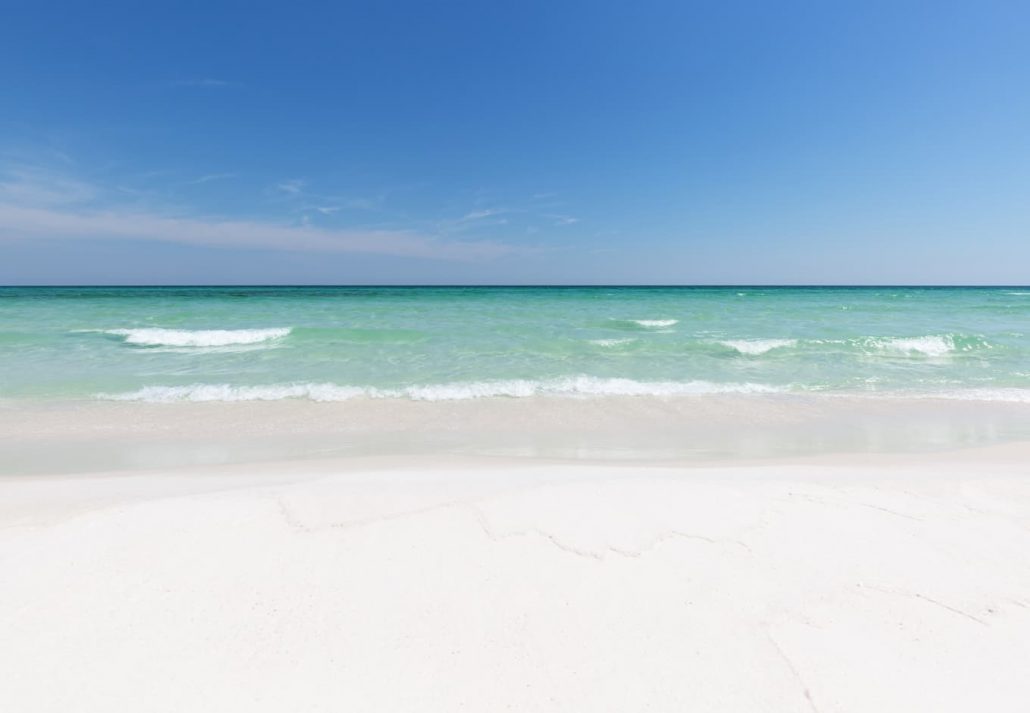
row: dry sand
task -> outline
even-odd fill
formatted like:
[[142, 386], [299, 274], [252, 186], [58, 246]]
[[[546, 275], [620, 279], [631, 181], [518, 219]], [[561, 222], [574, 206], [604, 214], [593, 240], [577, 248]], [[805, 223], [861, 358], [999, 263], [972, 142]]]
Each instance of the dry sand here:
[[1030, 700], [1030, 448], [1012, 446], [932, 455], [837, 457], [719, 466], [616, 465], [417, 458], [289, 462], [105, 474], [17, 477], [0, 479], [0, 710], [9, 713], [55, 711], [581, 711], [899, 711], [1025, 711]]

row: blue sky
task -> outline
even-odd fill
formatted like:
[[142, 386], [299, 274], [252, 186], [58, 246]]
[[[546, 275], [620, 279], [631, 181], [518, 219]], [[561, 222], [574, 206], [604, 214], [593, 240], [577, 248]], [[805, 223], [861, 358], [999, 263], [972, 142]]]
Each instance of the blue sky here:
[[6, 2], [0, 29], [0, 283], [765, 283], [1029, 283], [1030, 270], [1030, 4], [1015, 2], [722, 2], [34, 3]]

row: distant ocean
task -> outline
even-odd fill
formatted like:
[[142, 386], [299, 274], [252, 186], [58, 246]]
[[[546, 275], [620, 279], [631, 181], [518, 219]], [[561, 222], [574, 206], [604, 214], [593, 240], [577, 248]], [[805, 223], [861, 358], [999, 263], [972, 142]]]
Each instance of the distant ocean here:
[[332, 401], [364, 398], [442, 400], [549, 395], [575, 397], [809, 393], [962, 399], [1030, 403], [1030, 288], [524, 287], [150, 287], [146, 288], [0, 288], [0, 399], [111, 400], [150, 402], [302, 399]]

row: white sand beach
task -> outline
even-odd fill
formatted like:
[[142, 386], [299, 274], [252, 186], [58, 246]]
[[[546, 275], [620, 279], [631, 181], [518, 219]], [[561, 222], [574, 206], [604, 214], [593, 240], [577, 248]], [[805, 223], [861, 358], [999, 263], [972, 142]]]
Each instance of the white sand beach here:
[[0, 479], [0, 710], [14, 713], [54, 711], [821, 711], [1023, 711], [1030, 693], [1030, 448], [1013, 444], [928, 454], [857, 455], [689, 465], [625, 464], [453, 457], [309, 460], [63, 475], [14, 476]]
[[320, 2], [6, 2], [0, 23], [0, 713], [1030, 713], [1030, 2]]

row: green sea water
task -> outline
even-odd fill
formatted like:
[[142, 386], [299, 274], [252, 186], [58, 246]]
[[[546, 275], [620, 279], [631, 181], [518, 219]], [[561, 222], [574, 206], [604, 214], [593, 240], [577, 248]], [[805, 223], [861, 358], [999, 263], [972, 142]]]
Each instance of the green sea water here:
[[391, 398], [439, 400], [497, 397], [640, 395], [814, 393], [941, 397], [1030, 403], [1030, 288], [999, 288], [523, 287], [140, 287], [132, 288], [0, 288], [0, 399], [102, 399], [164, 401]]

